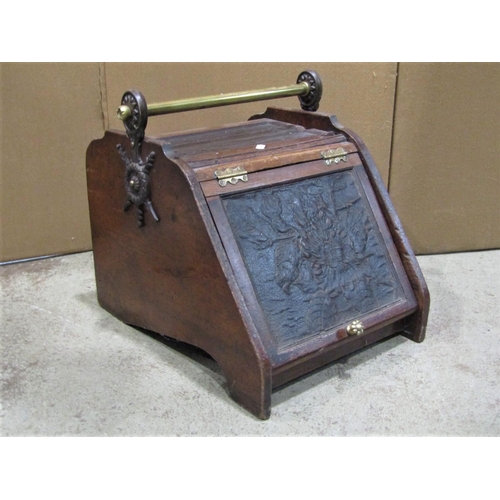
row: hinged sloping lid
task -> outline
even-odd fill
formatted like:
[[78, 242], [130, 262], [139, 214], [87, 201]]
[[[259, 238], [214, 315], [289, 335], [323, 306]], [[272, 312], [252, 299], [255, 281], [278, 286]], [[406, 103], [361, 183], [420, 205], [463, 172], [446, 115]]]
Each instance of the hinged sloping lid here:
[[254, 173], [254, 180], [225, 188], [210, 188], [217, 183], [203, 182], [202, 186], [218, 230], [255, 322], [277, 366], [286, 363], [299, 353], [312, 352], [330, 344], [350, 342], [359, 335], [369, 333], [412, 314], [418, 305], [370, 183], [358, 154], [351, 154], [345, 166], [320, 160]]
[[197, 169], [205, 167], [216, 166], [231, 162], [264, 158], [286, 152], [290, 153], [317, 147], [318, 148], [339, 142], [346, 141], [345, 136], [329, 131], [314, 129], [308, 129], [301, 126], [265, 118], [222, 127], [215, 129], [206, 129], [179, 135], [163, 136], [159, 139], [165, 143], [168, 154], [176, 158], [181, 158], [192, 168]]

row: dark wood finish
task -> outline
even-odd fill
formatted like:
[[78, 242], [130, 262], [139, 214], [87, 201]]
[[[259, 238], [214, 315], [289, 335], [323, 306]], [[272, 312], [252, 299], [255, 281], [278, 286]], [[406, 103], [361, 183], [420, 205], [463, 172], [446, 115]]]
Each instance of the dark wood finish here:
[[101, 306], [126, 323], [153, 331], [197, 346], [209, 353], [220, 365], [227, 379], [229, 390], [234, 399], [260, 418], [268, 418], [270, 409], [271, 381], [270, 364], [256, 330], [252, 323], [217, 234], [200, 188], [192, 171], [180, 161], [176, 163], [169, 161], [162, 152], [162, 144], [144, 141], [143, 156], [155, 151], [156, 162], [151, 174], [151, 195], [161, 221], [156, 222], [146, 214], [146, 225], [137, 229], [135, 217], [122, 209], [125, 198], [123, 183], [123, 166], [116, 149], [116, 143], [128, 144], [125, 134], [107, 132], [103, 139], [91, 143], [87, 155], [88, 188], [98, 300]]
[[[301, 358], [314, 365], [318, 362], [313, 359], [318, 355], [325, 361], [330, 353], [330, 361], [336, 360], [336, 352], [328, 347], [342, 340], [339, 346], [342, 352], [348, 353], [359, 348], [358, 338], [352, 337], [348, 338], [344, 328], [324, 332], [284, 349], [280, 349], [273, 339], [263, 308], [262, 302], [257, 298], [255, 286], [235, 238], [235, 231], [231, 226], [220, 196], [213, 196], [207, 199], [229, 259], [235, 272], [236, 279], [243, 293], [249, 310], [264, 342], [274, 370], [284, 365], [295, 364]], [[394, 268], [405, 298], [387, 306], [377, 309], [372, 313], [362, 315], [366, 335], [375, 332], [373, 336], [364, 336], [364, 342], [372, 343], [380, 338], [376, 332], [390, 324], [415, 312], [417, 303], [413, 290], [407, 278], [396, 248], [392, 240], [386, 223], [376, 203], [374, 194], [359, 159], [358, 155], [350, 155], [354, 158], [355, 172], [360, 176], [363, 187], [367, 195], [366, 200], [372, 209], [374, 219], [388, 253], [388, 257]], [[296, 179], [306, 179], [330, 172], [339, 172], [353, 169], [347, 167], [339, 168], [339, 165], [326, 167], [323, 162], [318, 161], [292, 166], [301, 167], [293, 171], [292, 167], [261, 172], [261, 175], [268, 175], [268, 182], [257, 179], [255, 183], [246, 188], [258, 193], [265, 185], [278, 186], [290, 182], [290, 178]], [[227, 191], [224, 196], [229, 197], [232, 191]], [[322, 163], [322, 168], [318, 169], [318, 163]], [[241, 188], [235, 192], [242, 192], [245, 188]], [[273, 370], [273, 388], [275, 383]]]
[[211, 180], [201, 183], [202, 190], [207, 198], [214, 196], [219, 196], [251, 189], [256, 189], [273, 184], [281, 184], [286, 183], [295, 178], [309, 177], [325, 173], [331, 171], [344, 170], [360, 163], [359, 157], [356, 153], [348, 156], [348, 161], [333, 165], [326, 166], [323, 160], [318, 160], [307, 162], [288, 165], [280, 168], [272, 168], [265, 170], [252, 172], [247, 182], [240, 182], [234, 185], [228, 184], [224, 187], [220, 186], [217, 180]]
[[[241, 124], [145, 139], [140, 152], [131, 150], [125, 133], [107, 132], [104, 138], [91, 143], [87, 152], [87, 178], [98, 298], [100, 305], [124, 322], [194, 345], [208, 352], [220, 365], [227, 379], [230, 394], [237, 402], [259, 418], [269, 418], [272, 389], [332, 361], [395, 333], [401, 333], [416, 341], [423, 341], [429, 305], [429, 295], [419, 268], [381, 179], [365, 146], [357, 136], [337, 123], [334, 117], [312, 112], [269, 108], [265, 113]], [[362, 315], [366, 330], [361, 336], [347, 336], [346, 323], [318, 334], [306, 335], [297, 342], [280, 347], [272, 330], [234, 231], [234, 213], [229, 222], [226, 204], [227, 197], [266, 189], [270, 186], [282, 186], [328, 174], [334, 175], [351, 171], [362, 188], [365, 210], [369, 212], [401, 290], [400, 299]], [[144, 225], [138, 228], [133, 210], [122, 211], [130, 188], [124, 189], [125, 169], [117, 144], [131, 157], [155, 158], [148, 168], [148, 195], [159, 221], [146, 209], [143, 214]], [[249, 173], [249, 181], [221, 187], [213, 175], [220, 165], [226, 167], [243, 166]], [[321, 158], [321, 151], [341, 146], [348, 152], [347, 162], [327, 165]], [[255, 149], [256, 144], [265, 144], [265, 149]]]
[[399, 320], [371, 331], [361, 336], [330, 344], [324, 348], [294, 359], [277, 367], [273, 371], [273, 388], [277, 388], [315, 370], [366, 347], [393, 335], [401, 332], [405, 324], [405, 320]]
[[356, 146], [368, 176], [373, 187], [376, 198], [383, 214], [418, 302], [418, 309], [407, 321], [402, 334], [415, 342], [421, 342], [425, 339], [425, 335], [430, 305], [430, 294], [421, 270], [403, 227], [372, 157], [363, 141], [356, 133], [339, 123], [335, 115], [329, 115], [321, 113], [313, 113], [302, 111], [295, 111], [278, 108], [269, 108], [263, 113], [252, 117], [249, 119], [271, 119], [306, 127], [308, 122], [313, 127], [322, 130], [342, 134]]
[[[337, 148], [342, 147], [349, 155], [348, 164], [352, 166], [356, 156], [351, 154], [356, 152], [356, 148], [350, 143], [344, 141], [338, 142], [329, 141], [320, 145], [309, 145], [306, 149], [291, 151], [287, 150], [270, 154], [268, 152], [266, 156], [247, 156], [234, 160], [229, 161], [222, 166], [208, 166], [196, 169], [195, 173], [199, 181], [211, 181], [215, 180], [215, 171], [224, 168], [233, 168], [239, 166], [249, 173], [255, 172], [260, 176], [270, 170], [279, 167], [295, 168], [302, 163], [317, 160], [321, 157], [321, 152], [333, 147]], [[346, 166], [346, 162], [342, 162], [337, 165], [341, 168]], [[322, 163], [323, 170], [326, 165]]]

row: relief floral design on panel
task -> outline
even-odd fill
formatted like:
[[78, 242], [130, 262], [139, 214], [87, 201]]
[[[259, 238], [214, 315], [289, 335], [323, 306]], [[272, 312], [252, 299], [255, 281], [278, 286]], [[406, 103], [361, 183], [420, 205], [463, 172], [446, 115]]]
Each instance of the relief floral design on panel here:
[[226, 212], [266, 319], [279, 346], [285, 346], [330, 329], [396, 301], [402, 294], [395, 272], [380, 239], [379, 231], [358, 180], [351, 170], [226, 197], [224, 201]]

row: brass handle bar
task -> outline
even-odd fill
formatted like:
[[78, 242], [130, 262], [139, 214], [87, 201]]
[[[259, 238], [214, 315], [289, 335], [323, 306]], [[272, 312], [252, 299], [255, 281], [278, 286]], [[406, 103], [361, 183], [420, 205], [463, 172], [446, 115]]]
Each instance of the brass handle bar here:
[[[152, 116], [216, 107], [228, 105], [260, 101], [299, 95], [300, 96], [305, 96], [309, 94], [311, 88], [308, 82], [304, 81], [293, 85], [257, 90], [239, 92], [184, 99], [152, 104], [147, 104], [147, 115]], [[118, 118], [124, 121], [132, 116], [132, 110], [130, 106], [123, 104], [117, 110]]]
[[318, 109], [322, 93], [322, 84], [319, 75], [310, 69], [300, 73], [294, 85], [257, 90], [215, 95], [202, 97], [178, 100], [148, 105], [144, 96], [140, 91], [131, 89], [125, 92], [122, 97], [121, 104], [117, 111], [117, 117], [123, 121], [126, 133], [131, 140], [135, 156], [139, 154], [140, 145], [145, 136], [145, 131], [149, 116], [159, 115], [228, 105], [273, 99], [292, 96], [298, 96], [302, 110], [313, 112]]

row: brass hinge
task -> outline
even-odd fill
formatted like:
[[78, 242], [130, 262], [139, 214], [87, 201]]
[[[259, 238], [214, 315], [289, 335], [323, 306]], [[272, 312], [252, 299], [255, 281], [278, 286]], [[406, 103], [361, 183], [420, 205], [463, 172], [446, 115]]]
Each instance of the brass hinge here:
[[217, 178], [221, 187], [225, 187], [228, 182], [234, 185], [239, 181], [248, 182], [248, 177], [247, 172], [240, 166], [232, 168], [228, 168], [224, 170], [218, 170], [214, 172], [215, 177]]
[[347, 162], [348, 160], [347, 152], [344, 148], [340, 147], [339, 148], [321, 152], [321, 155], [325, 161], [326, 164], [329, 165], [332, 163], [336, 163], [337, 164], [341, 161]]

